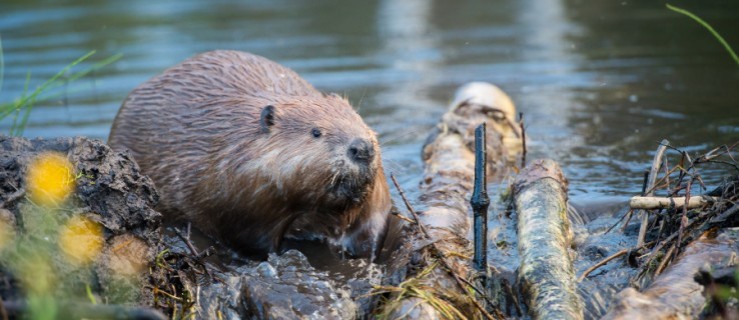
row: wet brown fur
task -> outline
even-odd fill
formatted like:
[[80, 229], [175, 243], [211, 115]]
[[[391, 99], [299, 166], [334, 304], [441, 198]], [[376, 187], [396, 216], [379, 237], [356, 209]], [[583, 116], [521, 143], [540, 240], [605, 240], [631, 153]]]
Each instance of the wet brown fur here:
[[[212, 51], [191, 58], [167, 70], [136, 88], [125, 100], [111, 130], [109, 144], [116, 149], [128, 148], [144, 172], [153, 179], [163, 198], [157, 209], [171, 216], [187, 218], [205, 232], [219, 236], [245, 251], [265, 252], [278, 250], [284, 235], [320, 237], [356, 255], [367, 256], [383, 236], [387, 215], [392, 205], [383, 171], [376, 137], [346, 100], [338, 95], [321, 93], [291, 70], [262, 57], [238, 51]], [[352, 163], [346, 156], [347, 145], [356, 137], [371, 142], [376, 156], [366, 167]], [[267, 104], [274, 106], [274, 125], [265, 128], [260, 121], [260, 114]], [[315, 127], [323, 134], [316, 139], [311, 133]]]

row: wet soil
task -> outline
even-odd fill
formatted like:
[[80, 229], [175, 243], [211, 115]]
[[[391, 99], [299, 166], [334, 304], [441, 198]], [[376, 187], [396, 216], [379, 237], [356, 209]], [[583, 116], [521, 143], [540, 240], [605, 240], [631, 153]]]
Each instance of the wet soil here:
[[[150, 305], [153, 297], [152, 291], [140, 285], [144, 268], [163, 247], [160, 230], [161, 215], [153, 209], [159, 198], [151, 180], [140, 172], [138, 166], [127, 153], [115, 153], [102, 141], [83, 138], [29, 139], [0, 136], [0, 211], [3, 219], [14, 231], [16, 247], [4, 250], [5, 258], [0, 265], [0, 284], [0, 294], [5, 302], [15, 302], [22, 306], [23, 295], [16, 274], [24, 271], [9, 269], [7, 251], [19, 248], [21, 240], [34, 237], [31, 224], [35, 220], [23, 221], [33, 212], [50, 209], [52, 219], [62, 221], [74, 216], [82, 216], [102, 225], [104, 242], [100, 254], [88, 268], [76, 268], [60, 261], [58, 256], [47, 257], [52, 261], [50, 272], [56, 273], [58, 280], [54, 291], [58, 298], [78, 298], [73, 295], [65, 297], [68, 293], [78, 293], [82, 284], [89, 285], [91, 293], [104, 301], [114, 303]], [[63, 206], [43, 209], [29, 199], [25, 178], [31, 163], [39, 154], [53, 152], [63, 155], [73, 164], [76, 189]], [[46, 238], [39, 240], [47, 242], [54, 241]]]

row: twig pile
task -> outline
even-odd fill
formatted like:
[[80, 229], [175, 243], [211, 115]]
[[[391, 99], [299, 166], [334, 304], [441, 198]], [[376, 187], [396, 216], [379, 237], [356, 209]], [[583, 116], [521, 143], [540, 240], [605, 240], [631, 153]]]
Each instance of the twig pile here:
[[[729, 146], [725, 145], [716, 148], [703, 155], [693, 158], [687, 152], [671, 146], [667, 140], [663, 140], [657, 152], [650, 172], [646, 179], [643, 195], [648, 197], [660, 193], [669, 200], [669, 205], [654, 210], [642, 210], [643, 213], [637, 248], [631, 251], [632, 261], [636, 261], [640, 271], [630, 282], [637, 286], [641, 286], [664, 271], [667, 266], [675, 259], [685, 246], [705, 233], [722, 228], [729, 228], [739, 226], [739, 203], [739, 164], [733, 156], [734, 150], [739, 142]], [[716, 189], [709, 191], [702, 178], [700, 170], [707, 164], [728, 166], [733, 173]], [[679, 153], [679, 161], [671, 167], [667, 158], [663, 156], [668, 149]], [[634, 209], [634, 205], [626, 216], [625, 227]], [[663, 201], [664, 197], [653, 199]]]

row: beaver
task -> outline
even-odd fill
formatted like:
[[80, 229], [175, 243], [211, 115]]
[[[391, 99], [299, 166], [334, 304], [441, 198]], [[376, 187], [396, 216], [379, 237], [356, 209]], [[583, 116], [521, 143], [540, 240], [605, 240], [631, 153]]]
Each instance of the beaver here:
[[206, 233], [226, 241], [242, 252], [262, 254], [280, 250], [283, 237], [321, 239], [348, 256], [367, 257], [379, 251], [392, 205], [376, 136], [343, 96], [321, 93], [292, 70], [260, 56], [244, 52], [219, 50], [200, 54], [166, 70], [134, 89], [124, 101], [114, 121], [108, 143], [116, 150], [128, 149], [144, 173], [150, 176], [161, 194], [161, 200], [157, 207], [166, 217], [185, 218]]

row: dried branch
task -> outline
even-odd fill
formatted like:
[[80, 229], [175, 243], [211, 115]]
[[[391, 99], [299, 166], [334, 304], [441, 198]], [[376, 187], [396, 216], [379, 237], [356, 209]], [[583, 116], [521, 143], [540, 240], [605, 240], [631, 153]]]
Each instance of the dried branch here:
[[[662, 163], [662, 158], [666, 150], [669, 145], [669, 141], [665, 139], [661, 143], [657, 150], [652, 163], [646, 188], [643, 189], [649, 190], [644, 196], [652, 196], [654, 187], [658, 172]], [[639, 234], [637, 241], [637, 247], [641, 247], [644, 243], [645, 238], [648, 225], [649, 221], [649, 215], [647, 211], [642, 210], [640, 213], [642, 215], [642, 219]]]
[[526, 153], [527, 155], [526, 139], [524, 123], [523, 114], [521, 111], [519, 114], [519, 125], [521, 133], [522, 149], [521, 165], [521, 169], [525, 168], [526, 164]]
[[669, 209], [687, 206], [686, 209], [694, 209], [703, 207], [714, 203], [720, 200], [718, 197], [712, 197], [706, 196], [696, 197], [694, 196], [689, 199], [686, 197], [631, 197], [629, 206], [633, 209]]
[[607, 257], [591, 267], [584, 271], [578, 279], [578, 282], [582, 282], [590, 273], [614, 259], [618, 257], [626, 254], [629, 250], [627, 249], [623, 249], [619, 251], [608, 257]]

